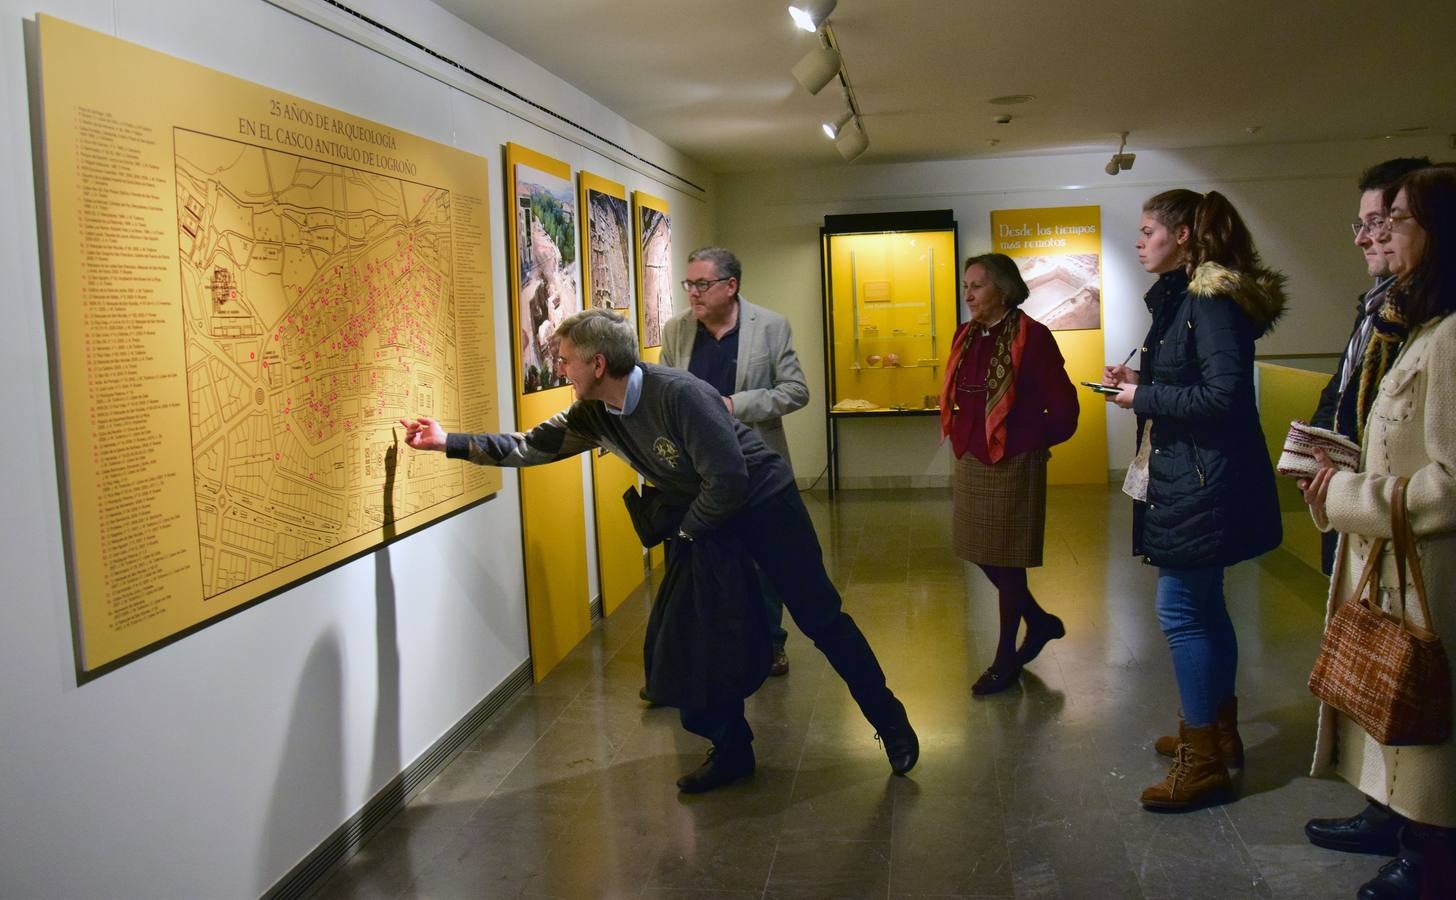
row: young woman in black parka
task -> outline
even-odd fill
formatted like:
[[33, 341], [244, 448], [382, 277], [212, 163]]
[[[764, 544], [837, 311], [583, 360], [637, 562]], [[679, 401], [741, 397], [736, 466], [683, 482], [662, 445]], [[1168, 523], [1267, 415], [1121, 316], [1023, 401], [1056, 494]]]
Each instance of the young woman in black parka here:
[[1234, 207], [1220, 194], [1172, 190], [1155, 195], [1144, 206], [1137, 249], [1142, 266], [1159, 277], [1144, 299], [1153, 318], [1137, 370], [1115, 365], [1104, 370], [1104, 383], [1122, 388], [1108, 400], [1138, 413], [1138, 455], [1129, 474], [1128, 489], [1135, 497], [1134, 552], [1158, 569], [1157, 614], [1172, 655], [1183, 710], [1178, 735], [1160, 738], [1154, 746], [1175, 761], [1166, 780], [1143, 791], [1141, 802], [1150, 809], [1183, 810], [1227, 800], [1232, 792], [1228, 768], [1244, 765], [1235, 694], [1237, 642], [1224, 597], [1224, 568], [1276, 548], [1283, 537], [1273, 472], [1258, 418], [1253, 380], [1255, 340], [1268, 332], [1285, 307], [1282, 275], [1263, 268], [1248, 231]]

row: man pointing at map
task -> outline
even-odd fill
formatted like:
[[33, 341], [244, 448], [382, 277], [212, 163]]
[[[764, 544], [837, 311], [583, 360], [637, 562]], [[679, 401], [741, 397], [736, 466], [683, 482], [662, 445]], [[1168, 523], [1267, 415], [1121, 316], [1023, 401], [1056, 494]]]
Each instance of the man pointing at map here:
[[[919, 744], [902, 705], [886, 685], [884, 674], [861, 630], [847, 613], [823, 566], [822, 551], [788, 465], [750, 429], [730, 417], [716, 390], [687, 372], [638, 362], [636, 334], [626, 320], [607, 310], [593, 309], [566, 318], [557, 327], [559, 371], [572, 383], [577, 399], [571, 407], [523, 434], [449, 434], [433, 419], [402, 420], [410, 448], [445, 452], [450, 457], [493, 466], [542, 465], [600, 447], [617, 454], [665, 494], [687, 507], [677, 538], [686, 541], [720, 529], [740, 540], [748, 555], [789, 604], [796, 623], [830, 661], [881, 740], [893, 771], [904, 775], [918, 760]], [[705, 765], [678, 781], [685, 793], [709, 790], [753, 773], [752, 737], [740, 702], [707, 710], [683, 711], [684, 727], [715, 742]]]

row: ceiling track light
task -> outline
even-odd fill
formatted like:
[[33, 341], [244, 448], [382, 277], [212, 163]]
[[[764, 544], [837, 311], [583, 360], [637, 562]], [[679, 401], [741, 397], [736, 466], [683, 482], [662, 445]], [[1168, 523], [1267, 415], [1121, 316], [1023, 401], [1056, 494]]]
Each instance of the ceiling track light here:
[[824, 122], [821, 127], [827, 136], [832, 140], [838, 137], [840, 132], [853, 117], [853, 111], [847, 110], [835, 120], [831, 122]]
[[835, 140], [836, 148], [846, 162], [851, 162], [864, 153], [868, 147], [869, 143], [868, 138], [863, 129], [860, 121], [856, 118], [851, 125], [842, 129]]
[[1134, 165], [1136, 153], [1125, 153], [1126, 142], [1129, 132], [1121, 132], [1120, 137], [1120, 144], [1117, 152], [1115, 152], [1104, 167], [1106, 174], [1113, 176], [1117, 175], [1120, 171], [1130, 170]]
[[833, 121], [821, 123], [822, 130], [836, 145], [836, 149], [846, 161], [853, 161], [866, 151], [869, 143], [862, 116], [833, 28], [826, 20], [835, 7], [835, 0], [812, 0], [791, 6], [790, 10], [799, 26], [818, 35], [819, 46], [807, 53], [792, 69], [793, 77], [810, 93], [816, 95], [833, 80], [839, 80], [847, 109]]
[[788, 11], [795, 25], [802, 30], [809, 32], [817, 32], [834, 10], [837, 4], [837, 0], [799, 0], [788, 6]]
[[842, 62], [838, 49], [828, 46], [820, 46], [809, 51], [792, 69], [793, 77], [810, 93], [816, 95], [840, 73]]

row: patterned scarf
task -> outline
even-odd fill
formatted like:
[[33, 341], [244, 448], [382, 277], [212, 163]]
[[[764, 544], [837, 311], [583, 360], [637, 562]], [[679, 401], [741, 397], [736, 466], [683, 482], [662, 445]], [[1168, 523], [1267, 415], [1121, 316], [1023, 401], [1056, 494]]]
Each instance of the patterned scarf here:
[[[1402, 294], [1393, 287], [1387, 293], [1378, 313], [1372, 317], [1373, 330], [1365, 349], [1359, 373], [1358, 391], [1356, 399], [1354, 436], [1356, 441], [1363, 443], [1363, 432], [1380, 383], [1396, 358], [1407, 335], [1408, 326], [1401, 308]], [[1335, 426], [1338, 431], [1342, 423], [1336, 421]]]
[[[1019, 368], [1027, 336], [1026, 322], [1019, 308], [1011, 308], [1003, 321], [1003, 327], [996, 339], [987, 376], [987, 397], [985, 409], [988, 456], [993, 463], [1001, 461], [1006, 447], [1006, 421], [1015, 399], [1014, 377]], [[979, 326], [971, 323], [957, 335], [948, 360], [940, 400], [940, 412], [942, 439], [949, 435], [954, 415], [956, 384], [959, 368], [972, 334]]]

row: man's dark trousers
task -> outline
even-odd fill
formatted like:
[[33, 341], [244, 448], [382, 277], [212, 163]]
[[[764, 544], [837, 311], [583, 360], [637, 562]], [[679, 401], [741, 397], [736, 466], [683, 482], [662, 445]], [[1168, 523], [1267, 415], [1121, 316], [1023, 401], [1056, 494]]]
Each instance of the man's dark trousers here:
[[886, 685], [885, 676], [869, 644], [853, 619], [842, 608], [841, 598], [824, 568], [822, 551], [804, 503], [792, 484], [770, 497], [740, 510], [724, 524], [745, 543], [754, 562], [783, 599], [796, 625], [816, 645], [844, 681], [867, 720], [880, 731], [904, 723], [904, 708]]

